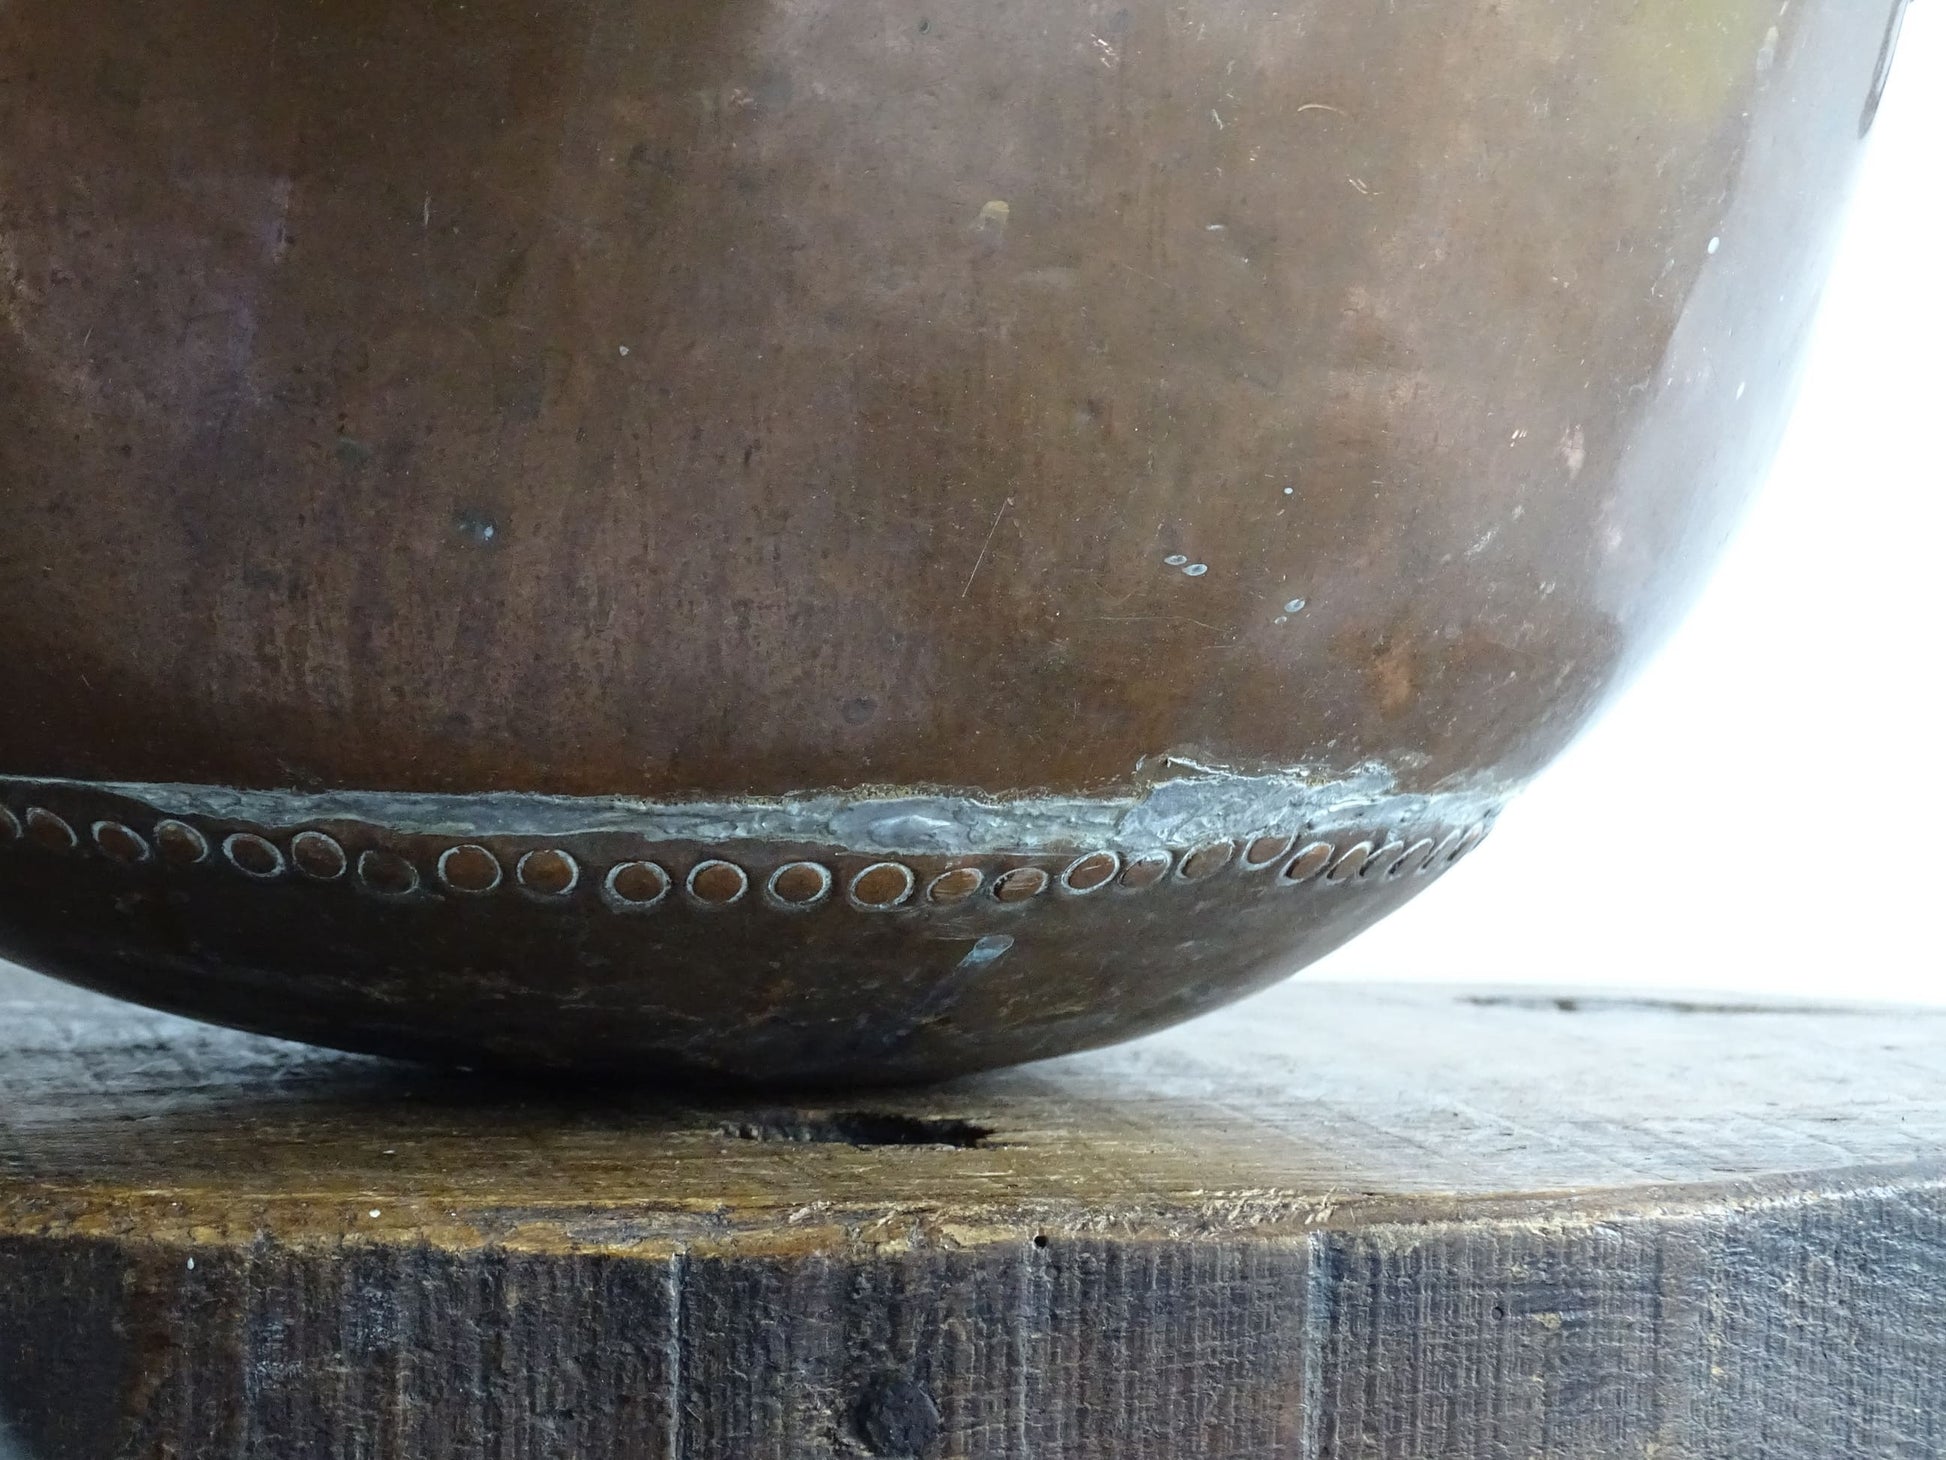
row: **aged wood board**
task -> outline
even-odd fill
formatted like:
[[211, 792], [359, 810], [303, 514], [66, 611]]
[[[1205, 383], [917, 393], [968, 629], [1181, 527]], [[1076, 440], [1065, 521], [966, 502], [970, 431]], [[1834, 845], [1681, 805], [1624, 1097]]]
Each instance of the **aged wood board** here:
[[1946, 1012], [1462, 989], [1287, 985], [1227, 1012], [1135, 1045], [923, 1091], [751, 1099], [533, 1085], [401, 1067], [199, 1026], [0, 971], [0, 1406], [14, 1452], [33, 1459], [770, 1460], [878, 1456], [1028, 1460], [1840, 1460], [1946, 1454]]

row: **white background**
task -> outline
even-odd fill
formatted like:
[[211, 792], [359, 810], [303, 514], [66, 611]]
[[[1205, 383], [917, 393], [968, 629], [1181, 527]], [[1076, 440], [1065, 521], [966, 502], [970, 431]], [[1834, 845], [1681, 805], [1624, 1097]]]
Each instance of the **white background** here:
[[1503, 815], [1492, 838], [1414, 903], [1309, 971], [1307, 978], [1567, 983], [1946, 1002], [1946, 607], [1946, 0], [1913, 0], [1809, 355], [1799, 404], [1771, 477], [1692, 617], [1630, 691]]

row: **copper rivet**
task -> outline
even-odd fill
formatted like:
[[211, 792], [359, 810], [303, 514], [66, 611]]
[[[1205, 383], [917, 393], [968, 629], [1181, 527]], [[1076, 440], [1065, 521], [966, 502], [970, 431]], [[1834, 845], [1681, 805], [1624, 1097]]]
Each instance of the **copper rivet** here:
[[148, 861], [151, 855], [149, 844], [137, 833], [126, 825], [116, 822], [102, 821], [94, 824], [91, 830], [94, 841], [103, 853], [112, 860], [126, 864], [135, 864]]
[[1103, 850], [1091, 853], [1078, 859], [1067, 868], [1061, 877], [1062, 886], [1071, 893], [1082, 894], [1095, 891], [1111, 882], [1121, 869], [1121, 859], [1114, 851]]
[[1201, 880], [1213, 875], [1229, 863], [1235, 852], [1234, 843], [1227, 841], [1204, 844], [1185, 855], [1179, 874], [1186, 880], [1194, 881]]
[[667, 894], [672, 884], [667, 872], [655, 862], [638, 860], [619, 864], [611, 869], [604, 880], [603, 891], [611, 904], [625, 911], [645, 911], [659, 904]]
[[1388, 876], [1404, 857], [1407, 844], [1399, 838], [1389, 839], [1375, 851], [1359, 873], [1361, 877]]
[[280, 849], [263, 837], [249, 833], [238, 833], [230, 836], [223, 843], [223, 852], [227, 860], [237, 869], [253, 879], [267, 881], [280, 877], [286, 870], [285, 858]]
[[72, 851], [78, 845], [79, 839], [70, 824], [55, 813], [40, 807], [32, 807], [26, 812], [25, 829], [29, 838], [45, 849], [58, 852]]
[[1332, 844], [1324, 842], [1313, 842], [1304, 847], [1285, 867], [1282, 876], [1286, 882], [1294, 884], [1305, 883], [1317, 877], [1330, 862], [1335, 854], [1336, 849]]
[[441, 882], [453, 891], [476, 896], [494, 892], [503, 882], [504, 872], [498, 859], [487, 848], [474, 844], [463, 844], [446, 849], [438, 860], [436, 869]]
[[557, 848], [545, 848], [525, 853], [516, 864], [516, 877], [521, 886], [532, 893], [547, 897], [564, 897], [574, 890], [580, 879], [580, 866], [570, 854]]
[[932, 902], [943, 905], [961, 902], [977, 893], [985, 882], [984, 874], [976, 867], [959, 867], [944, 872], [931, 883], [927, 895]]
[[898, 906], [910, 897], [916, 884], [916, 877], [910, 868], [898, 863], [882, 862], [865, 868], [854, 877], [850, 885], [849, 894], [853, 902], [862, 907], [873, 910], [883, 910]]
[[1032, 867], [1019, 867], [1003, 874], [994, 882], [994, 896], [1003, 903], [1015, 903], [1028, 900], [1038, 895], [1046, 889], [1052, 879], [1043, 869]]
[[686, 883], [687, 890], [698, 901], [710, 907], [728, 906], [740, 900], [748, 890], [749, 880], [743, 869], [730, 861], [710, 860], [698, 864], [690, 873]]
[[388, 850], [371, 849], [359, 854], [357, 871], [360, 882], [374, 892], [387, 896], [400, 897], [409, 895], [418, 889], [420, 881], [418, 869], [405, 858]]
[[1372, 856], [1375, 847], [1369, 839], [1355, 844], [1344, 852], [1332, 866], [1327, 875], [1327, 880], [1333, 883], [1341, 883], [1357, 875]]
[[315, 830], [307, 830], [294, 837], [291, 844], [291, 859], [298, 871], [308, 877], [322, 881], [332, 881], [344, 875], [348, 865], [348, 858], [343, 848], [334, 838]]
[[1436, 847], [1432, 838], [1424, 837], [1413, 842], [1406, 850], [1404, 854], [1388, 871], [1388, 877], [1396, 878], [1412, 872], [1423, 870]]
[[1130, 858], [1121, 878], [1121, 886], [1130, 889], [1140, 889], [1152, 886], [1166, 876], [1173, 866], [1173, 857], [1168, 851], [1156, 850], [1135, 855]]
[[158, 851], [163, 860], [178, 865], [192, 865], [204, 861], [209, 855], [209, 843], [201, 832], [186, 823], [171, 818], [156, 822], [153, 834]]
[[831, 871], [816, 862], [802, 861], [783, 865], [772, 874], [766, 887], [774, 901], [790, 908], [807, 908], [823, 902], [830, 893], [833, 881]]
[[1287, 836], [1260, 836], [1250, 841], [1243, 855], [1243, 864], [1246, 870], [1259, 870], [1269, 866], [1288, 853], [1295, 843], [1295, 837]]

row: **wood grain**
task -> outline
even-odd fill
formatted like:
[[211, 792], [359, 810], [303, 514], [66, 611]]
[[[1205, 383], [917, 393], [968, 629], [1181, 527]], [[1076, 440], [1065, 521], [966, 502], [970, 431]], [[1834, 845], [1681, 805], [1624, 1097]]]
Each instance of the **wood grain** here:
[[404, 1068], [206, 1028], [0, 973], [0, 1411], [29, 1457], [784, 1460], [865, 1455], [1024, 1460], [1687, 1460], [1848, 1460], [1946, 1451], [1946, 1013], [1479, 991], [1294, 985], [1143, 1044], [929, 1090], [760, 1102], [528, 1085]]

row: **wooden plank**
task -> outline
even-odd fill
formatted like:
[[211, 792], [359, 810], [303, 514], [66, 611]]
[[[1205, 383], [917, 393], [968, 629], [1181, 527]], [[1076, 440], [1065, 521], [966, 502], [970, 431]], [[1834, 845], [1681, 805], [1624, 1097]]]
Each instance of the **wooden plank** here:
[[750, 1460], [901, 1454], [1017, 1460], [1496, 1460], [1538, 1456], [1574, 1460], [1826, 1460], [1946, 1452], [1946, 1013], [1299, 984], [1142, 1044], [925, 1091], [724, 1098], [529, 1085], [391, 1066], [188, 1024], [14, 975], [0, 975], [0, 1413], [35, 1460], [113, 1456]]

